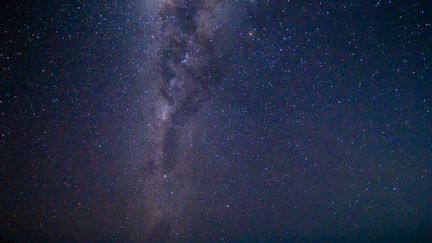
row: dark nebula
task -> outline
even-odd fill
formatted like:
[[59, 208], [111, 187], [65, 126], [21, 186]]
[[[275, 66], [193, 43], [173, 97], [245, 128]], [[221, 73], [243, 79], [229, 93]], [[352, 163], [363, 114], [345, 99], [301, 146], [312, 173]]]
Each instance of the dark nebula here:
[[176, 1], [161, 1], [159, 13], [161, 22], [159, 37], [160, 41], [159, 59], [160, 63], [160, 78], [159, 91], [166, 104], [168, 111], [164, 119], [168, 119], [170, 123], [164, 134], [161, 165], [164, 170], [168, 170], [175, 166], [177, 155], [178, 143], [185, 124], [200, 108], [210, 97], [210, 90], [220, 78], [219, 68], [216, 64], [214, 47], [213, 43], [217, 28], [215, 16], [215, 11], [221, 1], [191, 1], [180, 0]]

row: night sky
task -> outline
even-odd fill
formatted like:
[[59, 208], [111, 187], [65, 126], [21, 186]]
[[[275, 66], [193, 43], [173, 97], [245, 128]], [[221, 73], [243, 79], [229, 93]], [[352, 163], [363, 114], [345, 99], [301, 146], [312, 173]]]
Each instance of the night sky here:
[[395, 242], [432, 241], [432, 3], [425, 1], [396, 1], [190, 0], [51, 1], [3, 1], [0, 22], [0, 239], [24, 242], [68, 241], [139, 242]]

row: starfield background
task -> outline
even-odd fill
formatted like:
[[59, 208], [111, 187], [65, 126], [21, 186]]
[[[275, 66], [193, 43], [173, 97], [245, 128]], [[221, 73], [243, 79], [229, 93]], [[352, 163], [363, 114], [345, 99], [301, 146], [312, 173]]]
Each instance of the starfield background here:
[[2, 1], [0, 24], [0, 238], [16, 242], [76, 241], [133, 242], [423, 242], [432, 241], [432, 32], [432, 3], [428, 1], [398, 1], [190, 0], [53, 1]]

